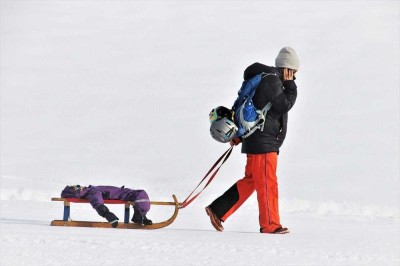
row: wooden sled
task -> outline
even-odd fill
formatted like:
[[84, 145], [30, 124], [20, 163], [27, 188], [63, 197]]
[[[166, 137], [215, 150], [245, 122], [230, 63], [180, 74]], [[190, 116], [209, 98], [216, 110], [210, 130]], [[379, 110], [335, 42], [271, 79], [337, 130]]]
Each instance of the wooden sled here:
[[[165, 227], [171, 224], [176, 218], [178, 214], [181, 203], [179, 203], [175, 195], [172, 195], [174, 202], [170, 202], [150, 201], [150, 205], [169, 205], [175, 207], [174, 213], [168, 220], [150, 225], [142, 225], [134, 223], [130, 223], [130, 205], [134, 205], [134, 202], [130, 201], [116, 200], [104, 200], [105, 204], [125, 204], [124, 215], [124, 221], [122, 224], [120, 221], [117, 228], [122, 229], [157, 229]], [[112, 228], [111, 224], [107, 222], [76, 221], [70, 220], [70, 213], [71, 203], [89, 203], [89, 201], [85, 199], [73, 198], [52, 198], [51, 201], [60, 201], [64, 202], [64, 213], [63, 220], [54, 220], [51, 222], [51, 226], [61, 226], [84, 227], [93, 227], [108, 228]]]

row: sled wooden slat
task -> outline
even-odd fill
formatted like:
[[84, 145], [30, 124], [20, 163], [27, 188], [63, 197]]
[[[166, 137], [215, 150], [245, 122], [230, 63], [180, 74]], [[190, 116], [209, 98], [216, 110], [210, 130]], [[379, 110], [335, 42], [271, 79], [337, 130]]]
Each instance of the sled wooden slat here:
[[[150, 225], [142, 225], [134, 223], [129, 223], [129, 213], [130, 205], [134, 205], [134, 202], [129, 201], [117, 200], [104, 200], [104, 203], [109, 204], [125, 204], [125, 211], [124, 222], [118, 224], [118, 229], [157, 229], [165, 227], [171, 224], [176, 218], [178, 214], [181, 203], [179, 203], [175, 195], [172, 195], [174, 202], [150, 201], [150, 205], [167, 205], [175, 207], [173, 214], [168, 220]], [[89, 201], [85, 199], [71, 198], [52, 198], [51, 201], [59, 201], [64, 202], [64, 215], [63, 220], [54, 220], [51, 222], [51, 226], [60, 226], [83, 227], [112, 228], [110, 223], [106, 222], [79, 221], [70, 220], [70, 213], [71, 203], [89, 203]]]
[[[75, 198], [57, 198], [55, 197], [50, 199], [53, 201], [60, 201], [72, 203], [89, 203], [89, 201], [85, 199]], [[109, 204], [129, 204], [134, 205], [134, 202], [132, 201], [114, 200], [106, 199], [105, 198], [104, 203]], [[150, 201], [150, 204], [153, 205], [176, 205], [176, 203], [174, 202], [170, 202], [154, 201]], [[181, 205], [181, 203], [178, 203], [178, 205]]]

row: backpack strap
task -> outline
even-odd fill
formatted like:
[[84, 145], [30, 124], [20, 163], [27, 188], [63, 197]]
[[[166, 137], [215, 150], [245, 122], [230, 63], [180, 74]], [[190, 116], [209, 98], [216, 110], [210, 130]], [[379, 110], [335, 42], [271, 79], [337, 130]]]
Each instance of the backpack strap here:
[[266, 106], [262, 109], [262, 113], [264, 117], [264, 121], [260, 129], [262, 132], [264, 129], [265, 121], [267, 113], [272, 106], [272, 103], [270, 102], [268, 102]]
[[[257, 130], [260, 129], [262, 132], [264, 129], [265, 121], [268, 110], [272, 107], [272, 103], [268, 102], [266, 106], [261, 110], [260, 115], [261, 116], [259, 119], [258, 125], [254, 126], [251, 130], [242, 136], [244, 138], [248, 137], [249, 136]], [[263, 120], [262, 121], [262, 122], [259, 121]]]
[[279, 77], [279, 75], [275, 73], [268, 73], [262, 72], [264, 73], [260, 73], [262, 74], [261, 79], [265, 78], [267, 76], [271, 76], [271, 75]]
[[252, 134], [253, 133], [260, 128], [261, 125], [257, 126], [255, 126], [248, 132], [241, 136], [242, 138], [246, 138]]

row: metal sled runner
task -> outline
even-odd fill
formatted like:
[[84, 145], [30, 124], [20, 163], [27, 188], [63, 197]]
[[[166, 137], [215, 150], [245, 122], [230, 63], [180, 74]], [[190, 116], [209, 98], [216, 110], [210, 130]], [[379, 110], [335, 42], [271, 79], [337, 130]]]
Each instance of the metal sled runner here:
[[[129, 222], [130, 214], [130, 206], [135, 204], [131, 201], [115, 200], [104, 200], [104, 204], [124, 204], [125, 207], [124, 212], [124, 223], [119, 223], [117, 228], [122, 229], [157, 229], [165, 227], [171, 224], [176, 218], [178, 214], [181, 203], [179, 203], [175, 195], [172, 195], [174, 202], [149, 201], [151, 205], [167, 205], [174, 206], [174, 213], [168, 220], [150, 225], [143, 225]], [[73, 198], [52, 198], [51, 201], [60, 201], [64, 202], [64, 209], [63, 220], [54, 220], [51, 222], [51, 226], [61, 226], [84, 227], [91, 227], [112, 228], [110, 223], [106, 222], [77, 221], [70, 220], [70, 215], [71, 203], [89, 203], [89, 201], [85, 199]]]

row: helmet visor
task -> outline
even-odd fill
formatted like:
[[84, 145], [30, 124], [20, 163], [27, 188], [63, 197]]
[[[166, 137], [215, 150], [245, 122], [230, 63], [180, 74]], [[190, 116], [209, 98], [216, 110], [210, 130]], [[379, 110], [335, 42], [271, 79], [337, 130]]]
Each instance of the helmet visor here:
[[209, 114], [209, 119], [210, 123], [211, 123], [218, 119], [218, 117], [216, 109], [213, 109]]
[[210, 123], [211, 123], [222, 118], [227, 117], [232, 120], [232, 114], [231, 110], [225, 107], [221, 106], [218, 107], [213, 109], [209, 114], [209, 119]]

